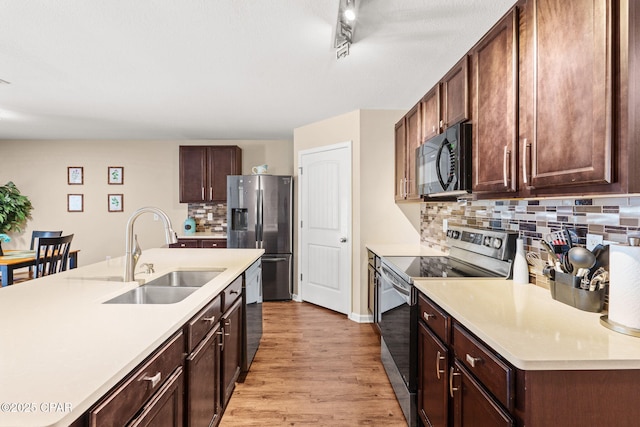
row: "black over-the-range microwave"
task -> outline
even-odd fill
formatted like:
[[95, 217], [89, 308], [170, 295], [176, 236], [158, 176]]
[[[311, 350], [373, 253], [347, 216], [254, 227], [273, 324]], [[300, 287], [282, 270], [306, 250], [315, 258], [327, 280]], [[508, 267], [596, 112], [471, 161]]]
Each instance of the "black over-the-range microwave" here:
[[416, 149], [416, 171], [419, 195], [425, 198], [450, 197], [464, 195], [471, 192], [472, 174], [471, 125], [467, 123], [459, 123], [449, 127], [442, 133], [426, 141]]

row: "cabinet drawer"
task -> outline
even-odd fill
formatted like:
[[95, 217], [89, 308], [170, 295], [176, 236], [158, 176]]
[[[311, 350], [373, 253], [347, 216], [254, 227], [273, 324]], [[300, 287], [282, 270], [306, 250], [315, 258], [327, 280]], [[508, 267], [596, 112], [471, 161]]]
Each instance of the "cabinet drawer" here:
[[226, 239], [202, 239], [201, 242], [201, 247], [204, 248], [225, 248], [227, 247], [227, 243]]
[[90, 426], [94, 427], [110, 425], [125, 425], [143, 406], [146, 401], [159, 389], [174, 370], [183, 364], [183, 358], [185, 345], [183, 332], [175, 335], [146, 361], [100, 402], [90, 413]]
[[172, 248], [196, 248], [200, 245], [199, 244], [198, 240], [194, 239], [193, 240], [189, 239], [179, 239], [177, 243], [170, 244], [169, 246]]
[[512, 368], [496, 356], [492, 351], [456, 323], [453, 327], [453, 347], [455, 356], [486, 388], [490, 392], [494, 395], [496, 399], [506, 407], [509, 411], [513, 411], [514, 401], [514, 373]]
[[231, 284], [226, 287], [223, 293], [223, 308], [222, 312], [224, 313], [230, 308], [237, 298], [241, 296], [242, 288], [242, 276], [237, 277]]
[[425, 322], [436, 335], [446, 344], [448, 344], [450, 340], [450, 331], [451, 319], [449, 315], [423, 295], [419, 294], [418, 302], [420, 319]]
[[218, 295], [194, 317], [187, 323], [186, 330], [187, 352], [188, 353], [192, 352], [193, 350], [207, 334], [220, 320], [222, 314], [221, 299], [222, 299], [220, 295]]

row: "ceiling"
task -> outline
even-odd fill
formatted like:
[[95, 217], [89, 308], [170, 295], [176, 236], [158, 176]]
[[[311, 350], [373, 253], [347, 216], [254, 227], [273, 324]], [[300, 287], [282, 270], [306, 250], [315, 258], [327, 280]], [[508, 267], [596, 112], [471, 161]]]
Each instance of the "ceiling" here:
[[295, 128], [358, 109], [409, 109], [513, 5], [516, 0], [360, 0], [354, 39], [349, 56], [337, 60], [333, 42], [340, 0], [31, 0], [0, 0], [0, 78], [9, 84], [0, 83], [0, 139], [179, 139], [292, 139]]

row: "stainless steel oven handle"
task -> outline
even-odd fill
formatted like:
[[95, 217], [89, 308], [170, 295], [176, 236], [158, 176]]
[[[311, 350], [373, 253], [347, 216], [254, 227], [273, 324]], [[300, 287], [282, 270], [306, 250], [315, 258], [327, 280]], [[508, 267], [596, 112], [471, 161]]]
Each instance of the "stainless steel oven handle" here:
[[409, 291], [402, 287], [397, 285], [396, 283], [392, 283], [393, 288], [400, 293], [406, 296], [410, 296], [411, 295], [410, 291]]

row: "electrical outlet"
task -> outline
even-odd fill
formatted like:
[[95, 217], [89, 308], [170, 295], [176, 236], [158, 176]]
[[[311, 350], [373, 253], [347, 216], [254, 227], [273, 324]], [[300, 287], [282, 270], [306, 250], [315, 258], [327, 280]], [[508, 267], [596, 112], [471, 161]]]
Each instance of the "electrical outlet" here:
[[212, 219], [213, 221], [213, 214], [211, 213], [207, 213], [207, 220], [211, 221]]
[[448, 230], [448, 221], [447, 219], [443, 219], [443, 231], [445, 234]]
[[598, 244], [602, 244], [603, 242], [603, 236], [601, 235], [592, 234], [588, 233], [586, 237], [586, 248], [589, 250], [593, 250]]

